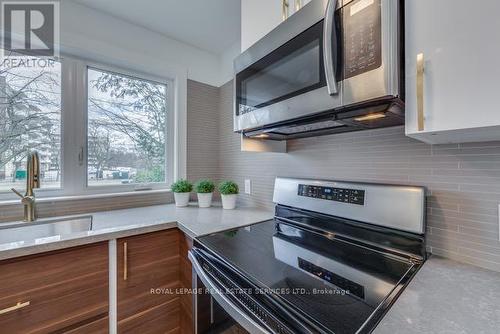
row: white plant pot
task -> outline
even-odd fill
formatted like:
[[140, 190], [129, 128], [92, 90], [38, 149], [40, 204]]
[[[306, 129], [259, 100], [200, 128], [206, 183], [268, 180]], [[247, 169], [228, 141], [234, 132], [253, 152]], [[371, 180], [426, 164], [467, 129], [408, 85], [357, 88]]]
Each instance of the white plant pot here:
[[233, 194], [227, 195], [222, 194], [221, 196], [223, 209], [231, 210], [235, 208], [236, 206], [236, 204], [237, 194]]
[[188, 192], [184, 192], [186, 193], [174, 193], [174, 197], [176, 206], [179, 207], [184, 207], [188, 206], [190, 193]]
[[200, 208], [207, 208], [211, 206], [212, 201], [213, 193], [197, 193], [198, 200], [198, 204]]

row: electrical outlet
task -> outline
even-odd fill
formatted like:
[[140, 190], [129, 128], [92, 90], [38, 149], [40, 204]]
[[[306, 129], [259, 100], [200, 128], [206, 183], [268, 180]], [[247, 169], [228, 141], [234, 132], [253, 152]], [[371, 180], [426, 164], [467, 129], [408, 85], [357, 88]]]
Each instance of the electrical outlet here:
[[251, 192], [251, 180], [249, 179], [245, 179], [245, 183], [244, 185], [245, 189], [244, 190], [245, 194], [249, 194], [250, 196]]

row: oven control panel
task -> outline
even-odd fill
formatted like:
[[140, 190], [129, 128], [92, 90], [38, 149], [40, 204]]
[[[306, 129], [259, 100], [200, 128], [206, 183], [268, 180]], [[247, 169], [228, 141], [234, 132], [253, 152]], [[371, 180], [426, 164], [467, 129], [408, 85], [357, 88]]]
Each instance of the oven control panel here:
[[365, 190], [352, 189], [329, 187], [309, 185], [303, 184], [299, 184], [298, 189], [298, 195], [301, 196], [320, 199], [325, 200], [329, 200], [339, 202], [360, 205], [364, 205], [365, 201]]

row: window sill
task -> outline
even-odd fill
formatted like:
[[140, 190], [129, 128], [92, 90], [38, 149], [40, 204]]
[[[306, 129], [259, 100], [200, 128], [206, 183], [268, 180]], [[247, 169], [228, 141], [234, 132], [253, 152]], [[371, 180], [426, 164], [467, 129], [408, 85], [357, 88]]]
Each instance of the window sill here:
[[[166, 194], [171, 193], [171, 189], [158, 189], [154, 190], [149, 190], [133, 191], [125, 192], [109, 193], [95, 194], [79, 195], [67, 196], [47, 197], [37, 198], [35, 203], [52, 203], [68, 201], [74, 201], [85, 200], [98, 199], [107, 198], [105, 199], [113, 198], [128, 197], [146, 195], [160, 194], [164, 193]], [[0, 207], [18, 204], [21, 204], [19, 199], [14, 200], [10, 200], [0, 201]]]

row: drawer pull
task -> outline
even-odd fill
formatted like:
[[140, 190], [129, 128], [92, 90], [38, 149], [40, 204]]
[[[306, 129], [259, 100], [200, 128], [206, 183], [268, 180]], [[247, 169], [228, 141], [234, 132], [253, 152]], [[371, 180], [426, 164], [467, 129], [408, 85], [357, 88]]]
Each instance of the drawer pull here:
[[124, 268], [123, 275], [123, 280], [126, 281], [128, 277], [128, 251], [127, 246], [128, 248], [127, 242], [124, 242], [123, 247], [123, 264]]
[[295, 12], [299, 11], [302, 7], [302, 1], [300, 0], [295, 0]]
[[15, 305], [4, 309], [0, 310], [0, 315], [1, 315], [14, 311], [24, 308], [30, 305], [30, 301], [28, 301], [23, 303], [19, 302]]
[[424, 54], [422, 53], [417, 55], [417, 115], [418, 131], [424, 131]]
[[282, 0], [282, 21], [285, 21], [289, 16], [289, 0]]

